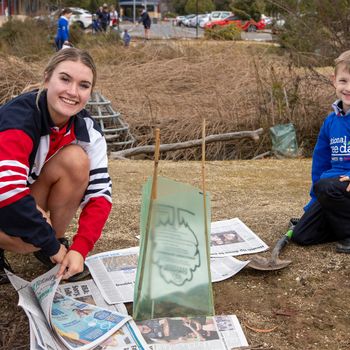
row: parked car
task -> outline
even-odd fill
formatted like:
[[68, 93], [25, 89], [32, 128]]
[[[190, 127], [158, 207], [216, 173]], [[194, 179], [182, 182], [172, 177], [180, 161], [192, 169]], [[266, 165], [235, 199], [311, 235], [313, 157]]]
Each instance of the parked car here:
[[204, 25], [210, 21], [211, 20], [211, 16], [210, 14], [206, 14], [204, 15], [199, 20], [199, 27], [204, 28]]
[[211, 29], [217, 27], [221, 27], [233, 24], [245, 31], [250, 32], [255, 32], [256, 30], [260, 30], [265, 28], [266, 24], [261, 19], [258, 23], [251, 18], [247, 20], [243, 19], [236, 15], [232, 15], [224, 19], [220, 20], [211, 21], [205, 24], [204, 28], [207, 29]]
[[185, 17], [182, 21], [181, 25], [183, 25], [189, 27], [189, 21], [196, 16], [195, 14], [191, 14], [186, 16]]
[[273, 19], [272, 18], [267, 16], [263, 14], [261, 14], [261, 21], [262, 19], [265, 23], [265, 25], [271, 25], [273, 21]]
[[233, 14], [232, 12], [228, 11], [213, 11], [206, 17], [200, 20], [199, 26], [202, 28], [204, 28], [207, 23], [209, 22], [223, 19]]
[[182, 20], [186, 18], [186, 16], [184, 15], [180, 15], [182, 16], [177, 16], [175, 19], [174, 24], [177, 26], [181, 26], [182, 22]]
[[[82, 8], [70, 7], [72, 11], [72, 15], [70, 18], [70, 24], [77, 23], [82, 29], [86, 29], [92, 25], [92, 14], [88, 11]], [[61, 10], [60, 11], [59, 9], [52, 12], [48, 15], [37, 16], [33, 18], [38, 21], [43, 21], [47, 22], [48, 21], [52, 26], [55, 25], [59, 17]]]
[[194, 27], [194, 28], [198, 26], [199, 26], [200, 21], [205, 19], [206, 18], [210, 18], [210, 14], [200, 14], [197, 16], [192, 17], [194, 18], [190, 18], [189, 23], [189, 27]]
[[92, 14], [88, 11], [84, 9], [81, 8], [71, 7], [72, 13], [72, 15], [70, 19], [70, 23], [76, 23], [83, 29], [85, 29], [91, 26], [92, 24]]

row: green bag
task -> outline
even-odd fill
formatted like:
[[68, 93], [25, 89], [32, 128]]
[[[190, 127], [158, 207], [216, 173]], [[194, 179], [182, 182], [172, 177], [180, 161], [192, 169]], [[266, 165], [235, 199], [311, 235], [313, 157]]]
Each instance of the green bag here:
[[289, 123], [287, 124], [282, 124], [276, 125], [270, 128], [270, 134], [272, 142], [272, 151], [276, 156], [291, 157], [296, 157], [298, 154], [298, 148], [296, 134], [295, 129], [293, 124]]
[[[210, 232], [205, 235], [204, 207], [203, 194], [200, 190], [187, 184], [174, 181], [163, 177], [158, 177], [157, 198], [151, 201], [152, 178], [148, 179], [143, 188], [140, 227], [141, 231], [140, 250], [135, 286], [133, 312], [133, 319], [138, 320], [143, 320], [164, 317], [187, 316], [200, 316], [213, 315], [214, 311], [210, 267], [210, 251], [209, 242]], [[207, 213], [206, 217], [208, 230], [210, 230], [210, 201], [208, 193], [206, 199]]]

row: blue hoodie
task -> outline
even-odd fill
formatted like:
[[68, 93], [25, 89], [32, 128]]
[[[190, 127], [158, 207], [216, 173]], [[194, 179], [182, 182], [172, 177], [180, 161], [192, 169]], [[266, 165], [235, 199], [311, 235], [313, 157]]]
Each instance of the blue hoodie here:
[[320, 130], [315, 148], [314, 149], [312, 160], [312, 186], [310, 192], [311, 200], [304, 208], [305, 211], [309, 209], [311, 205], [316, 199], [313, 189], [313, 185], [319, 180], [325, 178], [340, 177], [338, 176], [345, 175], [350, 176], [350, 110], [345, 114], [342, 108], [342, 101], [338, 100], [332, 105], [334, 111], [327, 116]]
[[65, 16], [61, 16], [58, 21], [57, 24], [57, 33], [55, 39], [56, 41], [59, 40], [63, 43], [64, 41], [68, 41], [69, 39], [69, 21]]

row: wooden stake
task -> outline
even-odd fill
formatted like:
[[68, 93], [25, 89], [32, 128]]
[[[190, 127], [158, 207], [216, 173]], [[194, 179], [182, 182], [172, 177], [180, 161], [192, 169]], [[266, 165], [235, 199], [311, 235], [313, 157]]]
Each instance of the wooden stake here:
[[206, 185], [205, 160], [205, 146], [206, 126], [206, 121], [207, 120], [203, 119], [202, 128], [202, 187], [204, 202], [204, 208], [205, 228], [205, 234], [207, 235], [208, 230], [207, 223], [207, 215], [206, 196]]
[[157, 128], [155, 130], [155, 144], [154, 163], [154, 167], [152, 183], [152, 190], [151, 199], [154, 200], [157, 198], [157, 186], [158, 166], [159, 162], [160, 146], [160, 130], [161, 129]]
[[[203, 119], [202, 130], [202, 180], [203, 202], [204, 214], [205, 234], [206, 252], [207, 258], [207, 262], [209, 281], [211, 283], [210, 257], [210, 249], [208, 233], [207, 214], [206, 191], [206, 181], [205, 162], [206, 157], [205, 154], [206, 147], [205, 149], [206, 129], [206, 123], [205, 119]], [[208, 297], [211, 299], [211, 303], [214, 307], [213, 301], [213, 297], [212, 290], [211, 286], [208, 287], [209, 293]], [[213, 308], [213, 310], [212, 309], [214, 315], [215, 312]]]
[[[151, 213], [153, 205], [153, 201], [156, 200], [157, 196], [157, 186], [158, 166], [159, 162], [160, 144], [160, 129], [156, 127], [155, 132], [155, 144], [154, 163], [154, 167], [152, 183], [151, 198], [149, 210], [149, 216], [147, 224], [147, 231], [149, 231], [149, 228], [151, 224], [152, 219], [151, 217]], [[151, 315], [152, 320], [154, 318], [155, 302], [153, 298], [152, 300]], [[152, 287], [149, 280], [149, 287], [150, 289], [149, 292], [151, 296], [151, 289]], [[152, 270], [152, 265], [150, 266], [151, 270]], [[153, 275], [151, 271], [150, 276]]]
[[[143, 244], [144, 251], [142, 255], [142, 263], [137, 265], [141, 266], [141, 270], [139, 276], [139, 284], [137, 294], [137, 304], [135, 308], [135, 313], [134, 318], [138, 314], [138, 310], [140, 303], [141, 292], [143, 281], [144, 276], [145, 262], [148, 246], [149, 235], [149, 231], [151, 226], [152, 218], [153, 202], [157, 197], [157, 183], [158, 169], [160, 149], [160, 129], [156, 127], [155, 132], [155, 142], [154, 165], [152, 183], [150, 200], [149, 204], [147, 221], [146, 226], [145, 233], [145, 237], [141, 238], [144, 240], [144, 246]], [[154, 312], [154, 300], [152, 300], [151, 314], [151, 318], [153, 318]], [[148, 289], [149, 296], [151, 293], [151, 287], [149, 282], [148, 284], [149, 290]], [[136, 302], [136, 300], [133, 301]]]

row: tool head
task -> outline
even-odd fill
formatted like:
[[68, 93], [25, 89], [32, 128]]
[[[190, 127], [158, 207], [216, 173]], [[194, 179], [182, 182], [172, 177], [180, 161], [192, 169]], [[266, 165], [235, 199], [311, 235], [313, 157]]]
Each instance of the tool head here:
[[287, 260], [282, 260], [278, 258], [276, 259], [268, 258], [257, 256], [251, 258], [249, 263], [248, 266], [254, 269], [264, 271], [270, 271], [279, 270], [284, 268], [288, 266], [293, 261]]

